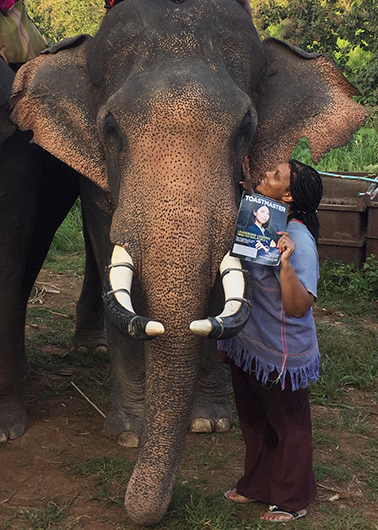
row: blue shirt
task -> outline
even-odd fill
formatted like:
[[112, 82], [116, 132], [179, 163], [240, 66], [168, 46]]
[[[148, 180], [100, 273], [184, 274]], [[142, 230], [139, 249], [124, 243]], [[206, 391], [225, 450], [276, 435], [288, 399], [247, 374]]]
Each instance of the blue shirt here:
[[[237, 366], [247, 371], [255, 370], [257, 378], [266, 383], [272, 371], [277, 370], [280, 375], [281, 385], [284, 389], [286, 372], [290, 374], [293, 390], [307, 387], [310, 382], [318, 378], [320, 358], [314, 321], [311, 307], [304, 317], [296, 318], [288, 315], [284, 309], [281, 296], [280, 277], [279, 267], [268, 266], [244, 261], [243, 266], [250, 271], [253, 288], [252, 305], [249, 319], [243, 331], [231, 339], [220, 341], [220, 348], [226, 350]], [[287, 230], [296, 247], [289, 260], [299, 279], [306, 289], [316, 297], [317, 293], [317, 283], [319, 275], [318, 257], [315, 240], [303, 223], [293, 220], [288, 223]]]

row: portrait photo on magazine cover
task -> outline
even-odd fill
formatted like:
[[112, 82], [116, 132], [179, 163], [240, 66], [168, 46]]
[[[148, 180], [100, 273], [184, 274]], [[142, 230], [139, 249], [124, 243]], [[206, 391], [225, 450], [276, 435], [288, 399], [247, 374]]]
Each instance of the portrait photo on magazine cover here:
[[243, 191], [235, 232], [231, 255], [245, 260], [267, 265], [278, 265], [280, 260], [280, 255], [277, 248], [277, 243], [280, 237], [276, 232], [285, 231], [286, 227], [288, 207], [284, 204], [256, 193], [252, 194]]

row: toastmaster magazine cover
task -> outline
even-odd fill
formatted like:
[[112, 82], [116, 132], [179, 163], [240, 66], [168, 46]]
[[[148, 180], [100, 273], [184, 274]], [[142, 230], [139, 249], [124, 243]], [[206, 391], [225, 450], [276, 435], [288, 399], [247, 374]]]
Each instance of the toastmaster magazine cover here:
[[271, 266], [278, 265], [280, 260], [280, 255], [276, 246], [280, 237], [277, 232], [286, 230], [288, 207], [284, 204], [256, 193], [252, 194], [251, 193], [243, 192], [231, 251], [231, 255], [249, 261]]

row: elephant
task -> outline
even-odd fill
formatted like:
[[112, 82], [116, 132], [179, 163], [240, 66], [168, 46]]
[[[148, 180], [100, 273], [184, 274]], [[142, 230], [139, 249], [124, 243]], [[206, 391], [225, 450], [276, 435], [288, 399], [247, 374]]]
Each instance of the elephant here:
[[[37, 145], [30, 143], [32, 133], [20, 131], [10, 120], [8, 105], [14, 73], [4, 60], [0, 59], [0, 238], [1, 246], [0, 267], [0, 442], [17, 438], [23, 434], [28, 422], [22, 396], [22, 382], [26, 364], [24, 343], [26, 306], [31, 289], [44, 260], [55, 232], [80, 194], [80, 175], [73, 169]], [[77, 325], [72, 347], [78, 352], [106, 350], [106, 336], [104, 326], [104, 309], [101, 296], [102, 284], [85, 224], [83, 228], [86, 241], [86, 265], [82, 291], [77, 307]]]
[[[328, 150], [345, 144], [366, 120], [368, 112], [350, 97], [359, 93], [326, 58], [272, 38], [261, 42], [243, 2], [232, 0], [123, 0], [108, 11], [96, 36], [80, 35], [60, 42], [20, 69], [13, 85], [11, 120], [23, 131], [32, 131], [34, 142], [87, 178], [84, 191], [88, 229], [104, 284], [107, 336], [112, 365], [112, 408], [104, 424], [108, 435], [115, 437], [142, 436], [138, 458], [126, 491], [125, 504], [129, 517], [142, 525], [156, 524], [164, 516], [172, 496], [199, 378], [203, 377], [203, 346], [214, 352], [214, 340], [237, 333], [243, 325], [248, 304], [248, 281], [237, 259], [229, 256], [241, 193], [239, 184], [242, 160], [248, 154], [256, 180], [277, 163], [287, 161], [299, 138], [308, 137], [314, 163]], [[104, 193], [112, 210], [110, 222], [101, 202]], [[206, 378], [211, 379], [213, 371], [209, 368]]]
[[[104, 324], [104, 307], [102, 297], [102, 280], [97, 263], [102, 262], [97, 249], [108, 247], [108, 255], [111, 251], [109, 232], [113, 206], [110, 196], [63, 162], [34, 143], [30, 143], [31, 133], [20, 131], [10, 119], [8, 106], [14, 74], [10, 67], [0, 58], [0, 239], [2, 251], [0, 255], [0, 414], [0, 441], [13, 440], [23, 435], [28, 424], [27, 412], [23, 403], [22, 380], [26, 370], [25, 347], [25, 329], [26, 307], [30, 292], [45, 258], [55, 232], [77, 198], [81, 198], [86, 257], [83, 287], [76, 309], [76, 328], [71, 348], [77, 353], [107, 351], [107, 339]], [[229, 429], [232, 417], [232, 411], [226, 395], [226, 377], [224, 368], [216, 362], [216, 354], [209, 346], [204, 348], [201, 371], [202, 377], [198, 379], [196, 396], [189, 424], [190, 432], [200, 432], [225, 431]], [[139, 445], [142, 426], [140, 420], [130, 434], [130, 425], [119, 420], [117, 400], [126, 408], [135, 407], [137, 417], [142, 415], [144, 379], [143, 371], [134, 370], [135, 388], [130, 394], [130, 385], [125, 396], [114, 390], [114, 410], [109, 415], [104, 433], [116, 439], [120, 445], [135, 447]], [[101, 233], [95, 242], [88, 227], [89, 221], [93, 226], [90, 231], [96, 232], [96, 224], [101, 223]], [[103, 271], [107, 260], [100, 265]]]

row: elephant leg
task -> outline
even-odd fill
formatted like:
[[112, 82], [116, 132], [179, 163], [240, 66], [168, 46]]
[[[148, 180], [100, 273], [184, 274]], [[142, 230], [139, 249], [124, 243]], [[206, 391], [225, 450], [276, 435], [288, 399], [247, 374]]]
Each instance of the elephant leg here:
[[[217, 432], [223, 432], [228, 431], [233, 417], [232, 410], [227, 397], [227, 377], [225, 365], [218, 361], [218, 354], [216, 341], [212, 340], [205, 340], [200, 358], [200, 365], [199, 372], [189, 426], [189, 431], [194, 433]], [[224, 294], [219, 274], [214, 285], [211, 295], [210, 314], [215, 315], [220, 313], [224, 304]]]
[[232, 418], [232, 410], [227, 397], [227, 376], [224, 364], [218, 361], [218, 353], [215, 342], [207, 340], [204, 345], [201, 356], [199, 373], [190, 420], [189, 431], [195, 433], [214, 432], [224, 432], [230, 429]]
[[[76, 309], [76, 328], [71, 350], [80, 354], [97, 353], [107, 353], [107, 340], [105, 328], [104, 313], [104, 306], [102, 296], [102, 281], [87, 224], [86, 208], [82, 207], [83, 232], [84, 236], [86, 253], [85, 270], [84, 279], [81, 294]], [[82, 201], [85, 201], [85, 197], [82, 197]]]
[[107, 322], [109, 349], [111, 353], [112, 399], [111, 409], [105, 421], [104, 430], [105, 435], [116, 440], [119, 445], [126, 447], [139, 447], [143, 429], [143, 423], [145, 387], [144, 344], [140, 341], [121, 335], [111, 324]]
[[27, 425], [27, 415], [23, 400], [22, 389], [25, 367], [25, 322], [27, 301], [32, 287], [44, 260], [55, 232], [78, 196], [78, 179], [71, 170], [65, 171], [66, 166], [38, 147], [30, 144], [26, 135], [17, 131], [0, 147], [0, 342], [0, 441], [17, 438], [23, 434]]
[[[144, 343], [120, 334], [111, 323], [107, 321], [106, 326], [108, 349], [111, 359], [112, 389], [111, 393], [112, 401], [111, 409], [105, 421], [104, 434], [110, 438], [115, 439], [119, 445], [127, 447], [139, 447], [143, 426], [143, 419], [145, 384], [144, 355]], [[89, 250], [91, 259], [89, 263], [90, 268], [97, 264], [97, 276], [91, 271], [87, 278], [88, 284], [85, 292], [81, 296], [78, 308], [78, 324], [77, 333], [95, 329], [100, 333], [102, 328], [104, 311], [102, 298], [97, 295], [97, 280], [102, 286], [104, 269], [109, 262], [113, 246], [110, 242], [109, 235], [112, 211], [112, 207], [109, 201], [109, 196], [88, 180], [83, 178], [81, 182], [81, 193], [86, 242], [87, 256]], [[135, 308], [140, 309], [140, 291], [136, 282], [134, 287], [137, 291]], [[93, 305], [98, 309], [98, 316], [97, 321], [93, 313]], [[90, 278], [92, 278], [93, 294], [92, 299], [90, 292]]]

